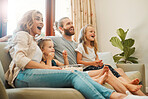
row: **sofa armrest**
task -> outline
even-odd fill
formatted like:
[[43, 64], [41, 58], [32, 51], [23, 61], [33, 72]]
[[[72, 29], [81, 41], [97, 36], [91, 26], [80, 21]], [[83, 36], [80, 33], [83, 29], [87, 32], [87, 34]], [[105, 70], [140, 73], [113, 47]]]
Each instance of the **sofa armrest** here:
[[16, 88], [12, 89], [6, 89], [7, 93], [8, 93], [9, 99], [85, 99], [83, 95], [78, 91], [76, 89], [70, 88]]
[[137, 71], [139, 71], [141, 73], [142, 79], [143, 90], [142, 90], [145, 94], [146, 92], [146, 86], [145, 73], [145, 65], [143, 64], [116, 64], [117, 66], [117, 68], [121, 68], [125, 71], [123, 72]]
[[7, 96], [6, 90], [0, 77], [0, 99], [8, 99], [8, 94]]

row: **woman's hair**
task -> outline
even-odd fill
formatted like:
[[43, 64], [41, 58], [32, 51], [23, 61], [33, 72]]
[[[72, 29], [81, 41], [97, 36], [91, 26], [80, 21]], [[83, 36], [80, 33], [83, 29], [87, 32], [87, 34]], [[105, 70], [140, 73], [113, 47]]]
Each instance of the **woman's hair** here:
[[32, 28], [34, 20], [35, 20], [35, 16], [38, 14], [41, 14], [42, 16], [41, 12], [40, 12], [36, 10], [31, 10], [27, 12], [26, 12], [18, 23], [17, 26], [16, 30], [13, 32], [16, 33], [19, 31], [25, 31], [30, 33], [30, 29]]
[[[86, 40], [87, 42], [86, 36], [87, 28], [90, 27], [94, 27], [92, 25], [88, 24], [87, 25], [83, 27], [80, 31], [79, 35], [78, 40], [79, 43], [83, 43], [82, 44], [86, 53], [88, 54], [87, 46], [86, 45]], [[96, 39], [95, 40], [90, 42], [90, 44], [93, 48], [94, 46], [95, 53], [97, 56], [98, 49], [98, 45]]]
[[[53, 41], [49, 38], [45, 38], [45, 39], [42, 38], [38, 40], [38, 45], [41, 50], [43, 50], [45, 45], [45, 42], [48, 41]], [[45, 60], [45, 58], [44, 53], [42, 59]]]

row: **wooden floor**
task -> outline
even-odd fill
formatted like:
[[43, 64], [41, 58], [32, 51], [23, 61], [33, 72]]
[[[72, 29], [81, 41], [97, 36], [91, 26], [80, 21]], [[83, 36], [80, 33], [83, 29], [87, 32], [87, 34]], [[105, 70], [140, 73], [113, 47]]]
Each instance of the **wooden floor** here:
[[145, 94], [148, 96], [148, 93]]

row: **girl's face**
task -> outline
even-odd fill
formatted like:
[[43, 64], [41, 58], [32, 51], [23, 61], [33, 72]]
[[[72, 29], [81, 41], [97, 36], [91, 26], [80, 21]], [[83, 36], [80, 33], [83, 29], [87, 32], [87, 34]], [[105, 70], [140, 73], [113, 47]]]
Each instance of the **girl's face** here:
[[31, 35], [34, 36], [37, 34], [40, 35], [41, 33], [41, 31], [44, 25], [43, 22], [43, 18], [41, 14], [36, 14], [35, 18], [34, 19], [33, 25], [30, 32]]
[[48, 55], [50, 53], [54, 53], [55, 52], [54, 45], [52, 41], [44, 41], [44, 46], [42, 52], [43, 50], [43, 54]]
[[95, 29], [93, 27], [89, 26], [86, 28], [86, 32], [85, 36], [88, 41], [94, 41], [95, 39]]

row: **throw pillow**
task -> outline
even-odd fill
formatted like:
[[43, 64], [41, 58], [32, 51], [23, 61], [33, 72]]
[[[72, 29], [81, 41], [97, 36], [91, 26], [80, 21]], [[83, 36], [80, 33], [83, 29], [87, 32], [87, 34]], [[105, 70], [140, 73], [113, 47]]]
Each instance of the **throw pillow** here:
[[110, 52], [99, 52], [98, 55], [99, 59], [104, 61], [101, 61], [105, 64], [109, 64], [110, 65], [114, 68], [118, 68], [117, 67], [113, 59], [112, 53]]

